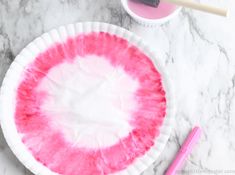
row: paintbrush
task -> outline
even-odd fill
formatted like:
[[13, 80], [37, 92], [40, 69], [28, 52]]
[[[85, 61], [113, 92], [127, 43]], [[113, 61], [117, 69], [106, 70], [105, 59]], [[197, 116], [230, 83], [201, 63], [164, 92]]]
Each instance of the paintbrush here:
[[[228, 13], [226, 9], [216, 7], [205, 4], [203, 4], [190, 0], [161, 0], [162, 1], [175, 4], [181, 6], [193, 9], [198, 10], [205, 12], [222, 16], [227, 16], [227, 12]], [[160, 1], [160, 0], [140, 0], [144, 3], [151, 6], [156, 7], [159, 5]]]

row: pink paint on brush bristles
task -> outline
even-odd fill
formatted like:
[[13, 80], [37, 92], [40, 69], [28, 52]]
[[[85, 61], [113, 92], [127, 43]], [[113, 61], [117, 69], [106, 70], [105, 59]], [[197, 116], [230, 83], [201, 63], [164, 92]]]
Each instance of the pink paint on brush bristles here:
[[[158, 72], [149, 58], [136, 47], [130, 44], [125, 40], [117, 36], [102, 32], [80, 35], [74, 38], [68, 38], [66, 42], [55, 44], [36, 57], [34, 62], [30, 64], [24, 73], [24, 77], [17, 90], [17, 102], [15, 112], [15, 122], [19, 133], [22, 134], [22, 141], [32, 154], [34, 158], [54, 172], [64, 175], [94, 175], [115, 173], [126, 168], [131, 164], [139, 157], [145, 154], [153, 145], [155, 140], [159, 134], [159, 129], [164, 119], [166, 112], [166, 103], [165, 92], [162, 86], [161, 80], [161, 76]], [[129, 75], [134, 79], [139, 82], [140, 86], [134, 95], [137, 107], [130, 117], [129, 123], [133, 129], [127, 136], [122, 138], [116, 143], [108, 147], [92, 148], [80, 147], [67, 139], [58, 127], [51, 125], [50, 116], [41, 109], [42, 104], [47, 101], [48, 93], [37, 90], [39, 85], [47, 76], [52, 69], [64, 63], [73, 64], [76, 59], [82, 59], [90, 55], [95, 55], [109, 62], [114, 68], [120, 67]], [[119, 86], [125, 86], [124, 84]]]

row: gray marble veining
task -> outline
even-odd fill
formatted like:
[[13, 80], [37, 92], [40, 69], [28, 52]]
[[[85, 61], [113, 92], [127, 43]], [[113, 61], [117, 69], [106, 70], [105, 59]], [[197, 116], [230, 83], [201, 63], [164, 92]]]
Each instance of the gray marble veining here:
[[[119, 0], [99, 0], [94, 2], [93, 0], [53, 0], [49, 1], [45, 0], [0, 0], [0, 83], [1, 83], [5, 73], [17, 54], [31, 41], [36, 37], [49, 30], [64, 24], [72, 23], [80, 21], [100, 21], [115, 24], [126, 28], [140, 36], [150, 45], [161, 61], [168, 72], [171, 79], [175, 92], [177, 110], [175, 124], [170, 139], [161, 155], [152, 166], [145, 171], [143, 175], [162, 175], [179, 148], [191, 127], [197, 124], [201, 126], [203, 130], [201, 139], [186, 163], [181, 173], [194, 174], [235, 174], [235, 97], [235, 3], [231, 0], [201, 0], [201, 2], [206, 2], [219, 5], [230, 8], [230, 17], [227, 19], [186, 9], [183, 9], [178, 16], [167, 23], [154, 28], [147, 28], [136, 23], [126, 14], [121, 5]], [[0, 130], [0, 175], [29, 175], [31, 174], [14, 156], [7, 145]]]

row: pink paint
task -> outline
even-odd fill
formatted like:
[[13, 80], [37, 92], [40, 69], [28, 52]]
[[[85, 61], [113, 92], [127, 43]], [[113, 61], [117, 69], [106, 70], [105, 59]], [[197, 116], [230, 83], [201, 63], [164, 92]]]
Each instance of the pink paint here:
[[178, 7], [170, 3], [164, 2], [160, 2], [158, 7], [153, 7], [145, 4], [141, 2], [139, 1], [141, 0], [128, 0], [128, 6], [130, 9], [132, 11], [139, 16], [144, 18], [153, 19], [160, 19], [165, 17], [173, 13], [177, 8]]
[[[138, 158], [145, 154], [153, 145], [156, 138], [159, 134], [159, 129], [164, 119], [166, 112], [166, 102], [165, 93], [161, 81], [161, 76], [158, 72], [149, 58], [136, 47], [128, 43], [125, 39], [103, 32], [99, 32], [76, 36], [75, 38], [70, 38], [64, 43], [57, 43], [36, 57], [34, 62], [28, 67], [24, 74], [24, 79], [19, 85], [17, 92], [17, 101], [15, 113], [15, 122], [19, 133], [23, 135], [22, 140], [35, 158], [37, 160], [50, 169], [55, 172], [64, 175], [95, 175], [115, 173], [126, 168]], [[134, 127], [127, 137], [123, 138], [117, 143], [111, 146], [98, 149], [84, 148], [73, 146], [73, 143], [66, 140], [61, 131], [50, 126], [50, 122], [45, 114], [39, 109], [48, 94], [44, 93], [38, 93], [36, 89], [42, 80], [52, 68], [64, 62], [72, 63], [77, 55], [81, 57], [88, 55], [93, 55], [104, 56], [114, 67], [121, 66], [130, 75], [140, 83], [140, 87], [135, 94], [135, 98], [138, 104], [138, 109], [133, 113], [129, 122]]]

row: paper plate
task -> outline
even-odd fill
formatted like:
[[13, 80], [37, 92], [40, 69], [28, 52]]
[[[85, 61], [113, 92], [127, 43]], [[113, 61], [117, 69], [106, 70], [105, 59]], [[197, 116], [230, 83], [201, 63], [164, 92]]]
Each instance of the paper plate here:
[[133, 175], [141, 173], [156, 160], [163, 149], [170, 135], [174, 110], [171, 88], [165, 72], [158, 62], [157, 58], [143, 42], [140, 38], [124, 29], [110, 24], [91, 22], [66, 25], [44, 34], [33, 41], [18, 55], [8, 70], [2, 85], [0, 100], [1, 125], [7, 142], [14, 153], [23, 164], [36, 175], [52, 175], [59, 174], [64, 175], [129, 174]]

